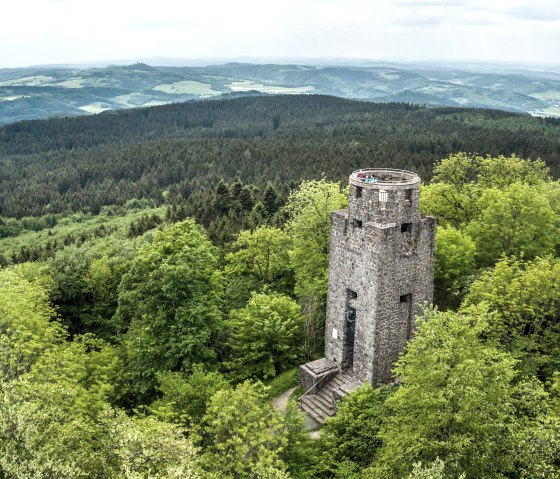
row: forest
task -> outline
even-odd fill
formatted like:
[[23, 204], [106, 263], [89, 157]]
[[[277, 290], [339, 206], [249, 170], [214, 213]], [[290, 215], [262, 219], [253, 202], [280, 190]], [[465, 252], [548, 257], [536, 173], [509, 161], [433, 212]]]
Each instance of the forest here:
[[[331, 479], [560, 478], [560, 183], [557, 179], [560, 122], [485, 110], [428, 109], [406, 105], [376, 105], [322, 97], [272, 97], [176, 105], [80, 118], [18, 123], [0, 129], [2, 198], [0, 225], [0, 478]], [[297, 365], [322, 356], [331, 212], [347, 206], [347, 175], [362, 166], [402, 167], [422, 175], [421, 212], [437, 218], [434, 304], [416, 318], [416, 331], [394, 368], [394, 381], [377, 389], [365, 384], [341, 401], [337, 415], [326, 422], [318, 438], [310, 436], [294, 399], [281, 411], [272, 406], [272, 398], [297, 385]], [[67, 181], [61, 192], [54, 184]]]
[[19, 122], [0, 128], [0, 215], [17, 218], [80, 211], [99, 212], [105, 205], [121, 205], [130, 199], [149, 198], [160, 204], [185, 202], [194, 191], [213, 187], [221, 179], [228, 182], [238, 179], [245, 183], [293, 188], [299, 181], [319, 178], [323, 173], [332, 181], [347, 181], [349, 172], [372, 163], [416, 171], [422, 178], [430, 179], [434, 161], [460, 151], [497, 156], [515, 154], [523, 158], [545, 158], [554, 175], [560, 175], [560, 119], [539, 118], [493, 110], [446, 108], [425, 108], [402, 103], [377, 104], [316, 95], [297, 95], [202, 101], [106, 113], [93, 116]]

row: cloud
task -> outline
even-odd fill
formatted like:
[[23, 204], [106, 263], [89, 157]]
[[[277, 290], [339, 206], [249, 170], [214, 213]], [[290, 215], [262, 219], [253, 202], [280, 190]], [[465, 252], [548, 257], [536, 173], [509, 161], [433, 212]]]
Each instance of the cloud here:
[[560, 20], [560, 7], [556, 6], [543, 6], [541, 5], [527, 4], [516, 6], [507, 12], [505, 12], [515, 17], [527, 20], [540, 21], [556, 21]]
[[207, 2], [186, 2], [182, 0], [158, 0], [156, 9], [154, 0], [22, 0], [3, 3], [1, 16], [7, 19], [0, 30], [0, 67], [45, 63], [64, 63], [103, 59], [157, 56], [180, 57], [295, 56], [387, 57], [460, 58], [491, 60], [533, 60], [559, 63], [560, 27], [555, 21], [560, 19], [560, 0], [305, 0], [285, 0], [270, 14], [259, 0], [215, 0]]
[[466, 5], [466, 0], [394, 0], [393, 3], [395, 6], [404, 7], [435, 7], [446, 6], [450, 7], [455, 6], [461, 6]]
[[396, 15], [393, 19], [393, 24], [403, 26], [428, 26], [439, 25], [443, 23], [444, 19], [442, 16], [434, 15]]

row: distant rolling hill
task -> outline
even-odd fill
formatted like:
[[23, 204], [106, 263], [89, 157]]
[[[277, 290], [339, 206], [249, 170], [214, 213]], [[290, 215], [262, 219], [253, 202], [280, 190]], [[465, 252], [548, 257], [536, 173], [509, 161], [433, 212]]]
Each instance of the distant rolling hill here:
[[223, 96], [242, 96], [258, 94], [324, 94], [380, 102], [404, 102], [429, 105], [489, 108], [547, 116], [560, 117], [560, 74], [554, 72], [511, 69], [495, 70], [454, 65], [448, 66], [420, 64], [413, 65], [384, 63], [361, 66], [322, 66], [234, 63], [201, 67], [156, 67], [138, 63], [132, 65], [97, 68], [65, 67], [40, 67], [9, 69], [0, 69], [0, 124], [58, 116], [84, 115], [125, 108], [150, 106]]

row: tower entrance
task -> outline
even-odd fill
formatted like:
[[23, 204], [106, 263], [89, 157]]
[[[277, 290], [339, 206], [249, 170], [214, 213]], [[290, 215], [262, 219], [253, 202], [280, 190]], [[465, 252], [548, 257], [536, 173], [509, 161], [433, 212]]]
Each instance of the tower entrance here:
[[344, 356], [342, 364], [342, 369], [345, 370], [352, 369], [353, 364], [354, 352], [355, 335], [356, 323], [356, 309], [353, 307], [348, 305], [345, 312], [345, 328], [344, 335], [345, 341]]

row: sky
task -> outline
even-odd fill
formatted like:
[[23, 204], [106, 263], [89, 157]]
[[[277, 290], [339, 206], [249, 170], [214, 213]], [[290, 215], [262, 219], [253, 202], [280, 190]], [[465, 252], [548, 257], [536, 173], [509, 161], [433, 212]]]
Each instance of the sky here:
[[235, 59], [240, 57], [295, 58], [329, 58], [385, 60], [463, 60], [489, 62], [560, 64], [560, 0], [282, 0], [274, 2], [251, 0], [206, 0], [193, 2], [188, 0], [16, 0], [2, 2], [0, 26], [0, 68], [48, 64], [66, 64], [165, 57], [192, 59]]

